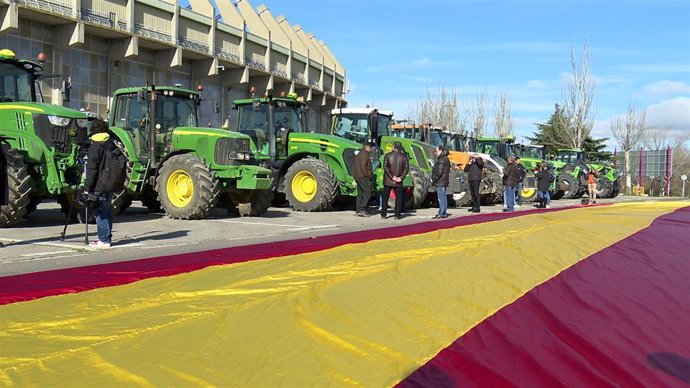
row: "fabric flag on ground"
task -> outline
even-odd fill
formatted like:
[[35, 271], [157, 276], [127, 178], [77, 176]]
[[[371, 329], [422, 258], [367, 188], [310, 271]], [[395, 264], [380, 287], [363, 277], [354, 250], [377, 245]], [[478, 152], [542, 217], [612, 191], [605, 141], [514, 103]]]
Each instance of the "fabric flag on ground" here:
[[686, 201], [624, 204], [459, 219], [341, 235], [336, 237], [209, 252], [212, 260], [189, 255], [167, 258], [175, 267], [165, 267], [166, 258], [67, 270], [0, 278], [0, 374], [0, 385], [39, 386], [76, 385], [238, 386], [242, 387], [352, 385], [377, 387], [392, 386], [680, 386], [687, 382], [690, 359], [690, 284], [690, 209]]

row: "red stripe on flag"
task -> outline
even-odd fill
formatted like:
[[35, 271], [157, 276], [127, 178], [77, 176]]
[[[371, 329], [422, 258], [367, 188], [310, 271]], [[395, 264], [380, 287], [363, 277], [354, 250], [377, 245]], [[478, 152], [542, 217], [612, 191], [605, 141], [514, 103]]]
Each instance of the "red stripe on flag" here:
[[505, 219], [540, 212], [573, 209], [581, 206], [572, 206], [554, 209], [538, 209], [509, 213], [494, 213], [411, 224], [310, 238], [258, 244], [183, 254], [56, 270], [10, 276], [0, 277], [0, 305], [31, 300], [47, 296], [86, 291], [97, 288], [126, 284], [149, 278], [169, 276], [193, 271], [216, 265], [224, 265], [318, 251], [352, 243], [362, 243], [379, 239], [393, 238], [480, 223]]
[[690, 241], [690, 208], [684, 208], [658, 218], [647, 228], [591, 256], [535, 289], [475, 327], [403, 381], [400, 387], [500, 387], [511, 386], [534, 387], [616, 386], [633, 387], [659, 387], [688, 386], [682, 383], [690, 383]]

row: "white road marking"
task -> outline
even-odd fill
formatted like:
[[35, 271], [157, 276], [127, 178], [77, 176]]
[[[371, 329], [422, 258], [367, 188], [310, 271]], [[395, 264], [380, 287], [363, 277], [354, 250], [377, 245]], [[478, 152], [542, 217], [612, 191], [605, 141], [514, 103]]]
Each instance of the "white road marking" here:
[[20, 255], [23, 257], [42, 256], [58, 254], [67, 253], [74, 253], [74, 251], [72, 250], [62, 250], [58, 251], [53, 251], [47, 252], [33, 253]]

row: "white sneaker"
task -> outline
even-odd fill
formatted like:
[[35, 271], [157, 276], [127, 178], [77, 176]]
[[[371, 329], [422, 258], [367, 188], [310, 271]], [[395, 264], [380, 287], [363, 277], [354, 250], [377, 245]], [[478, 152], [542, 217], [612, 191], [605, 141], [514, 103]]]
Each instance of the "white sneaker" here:
[[514, 207], [516, 208], [520, 208], [521, 206], [522, 205], [515, 204]]
[[109, 248], [111, 247], [111, 243], [106, 243], [99, 240], [94, 240], [96, 241], [92, 241], [89, 243], [89, 247], [102, 249], [105, 248]]
[[551, 208], [550, 205], [546, 205], [545, 208]]

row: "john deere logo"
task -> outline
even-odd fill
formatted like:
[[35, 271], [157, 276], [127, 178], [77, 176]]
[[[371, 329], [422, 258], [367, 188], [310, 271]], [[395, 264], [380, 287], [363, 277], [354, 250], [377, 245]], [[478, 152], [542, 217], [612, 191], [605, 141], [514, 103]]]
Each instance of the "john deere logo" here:
[[386, 144], [385, 148], [385, 152], [387, 153], [392, 151], [394, 146], [393, 145], [392, 143], [387, 143], [389, 144]]

